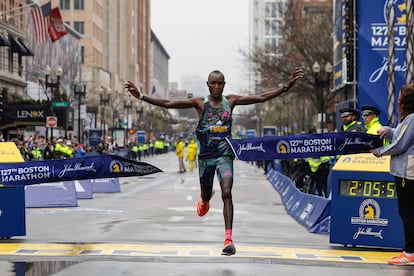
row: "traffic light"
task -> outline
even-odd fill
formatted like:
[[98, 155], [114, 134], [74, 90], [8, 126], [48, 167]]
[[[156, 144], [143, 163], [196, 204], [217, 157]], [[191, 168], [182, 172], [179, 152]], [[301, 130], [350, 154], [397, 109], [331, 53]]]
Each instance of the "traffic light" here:
[[130, 129], [129, 132], [130, 136], [131, 135], [135, 133], [135, 130], [134, 129]]

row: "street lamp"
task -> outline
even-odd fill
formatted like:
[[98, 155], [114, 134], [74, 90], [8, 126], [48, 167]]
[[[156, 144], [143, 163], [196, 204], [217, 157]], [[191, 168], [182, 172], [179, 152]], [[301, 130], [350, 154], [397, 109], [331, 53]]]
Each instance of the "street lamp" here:
[[140, 106], [136, 108], [136, 110], [138, 117], [138, 126], [139, 130], [141, 128], [141, 124], [143, 112], [143, 108], [144, 107]]
[[71, 87], [73, 87], [74, 94], [78, 97], [78, 142], [80, 143], [84, 142], [82, 141], [83, 136], [81, 133], [81, 98], [84, 97], [85, 97], [86, 91], [86, 84], [83, 85], [83, 86], [79, 84], [75, 84]]
[[[63, 72], [62, 68], [59, 66], [52, 72], [51, 66], [47, 65], [44, 71], [45, 75], [45, 89], [51, 88], [51, 104], [50, 108], [52, 116], [54, 116], [53, 104], [55, 91], [54, 90], [55, 88], [58, 92], [59, 91], [60, 81], [61, 75], [62, 77]], [[51, 142], [53, 142], [53, 127], [51, 127]], [[57, 78], [55, 80], [54, 76], [55, 77]]]
[[101, 88], [100, 98], [101, 112], [101, 125], [103, 129], [103, 137], [106, 137], [106, 130], [105, 113], [105, 106], [109, 104], [110, 100], [110, 95], [107, 89], [103, 89]]
[[320, 67], [319, 63], [315, 61], [315, 62], [312, 67], [312, 71], [314, 72], [315, 76], [315, 84], [318, 91], [318, 96], [320, 103], [320, 115], [321, 113], [320, 126], [321, 132], [323, 132], [324, 126], [324, 113], [325, 105], [324, 90], [327, 86], [328, 90], [330, 86], [330, 81], [331, 75], [333, 68], [331, 63], [329, 62], [326, 63], [324, 68], [327, 75], [326, 79], [321, 78], [320, 73]]
[[113, 115], [112, 117], [113, 121], [112, 125], [116, 128], [120, 127], [119, 126], [119, 112], [116, 110], [113, 111]]
[[124, 103], [124, 107], [127, 111], [127, 125], [126, 129], [128, 134], [126, 135], [129, 135], [129, 118], [130, 110], [132, 107], [132, 103], [130, 99], [126, 100]]

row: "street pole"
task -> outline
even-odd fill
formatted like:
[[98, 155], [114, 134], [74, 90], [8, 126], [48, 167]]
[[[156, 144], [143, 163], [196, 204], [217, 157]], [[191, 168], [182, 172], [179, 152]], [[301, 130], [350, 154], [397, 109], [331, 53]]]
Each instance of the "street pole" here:
[[128, 99], [128, 100], [124, 102], [124, 107], [127, 111], [127, 118], [126, 135], [127, 141], [126, 141], [127, 143], [125, 144], [128, 144], [129, 136], [129, 118], [130, 110], [132, 106], [132, 103], [130, 99]]
[[[45, 83], [46, 91], [48, 87], [49, 88], [51, 89], [51, 105], [50, 107], [52, 116], [54, 116], [53, 104], [54, 98], [54, 89], [56, 89], [59, 91], [60, 82], [60, 78], [62, 74], [62, 69], [59, 65], [54, 73], [56, 76], [56, 81], [53, 80], [53, 76], [52, 78], [51, 75], [52, 71], [49, 65], [45, 69]], [[51, 137], [50, 142], [53, 143], [53, 127], [51, 127]], [[49, 77], [51, 77], [51, 81], [49, 81]]]
[[101, 91], [100, 97], [101, 111], [101, 124], [103, 128], [103, 137], [106, 137], [106, 122], [105, 118], [106, 114], [106, 105], [109, 104], [110, 100], [110, 96], [107, 90], [105, 89]]
[[322, 79], [320, 76], [320, 65], [316, 62], [315, 62], [312, 67], [312, 71], [314, 72], [315, 76], [315, 85], [318, 93], [318, 97], [320, 102], [320, 129], [322, 133], [324, 129], [324, 113], [325, 105], [324, 88], [327, 87], [329, 92], [330, 84], [330, 76], [333, 70], [332, 66], [330, 62], [327, 62], [325, 66], [325, 71], [327, 74], [327, 79]]
[[74, 84], [73, 87], [75, 95], [79, 96], [78, 97], [78, 142], [81, 143], [83, 142], [83, 136], [81, 132], [81, 98], [85, 96], [86, 92], [86, 84], [82, 86], [83, 85]]

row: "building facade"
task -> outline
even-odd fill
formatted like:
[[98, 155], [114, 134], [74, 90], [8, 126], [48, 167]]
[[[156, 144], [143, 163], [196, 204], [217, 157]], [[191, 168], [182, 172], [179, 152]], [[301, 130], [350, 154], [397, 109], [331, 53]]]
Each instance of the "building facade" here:
[[52, 0], [53, 4], [59, 5], [64, 21], [82, 35], [81, 41], [82, 47], [82, 81], [87, 85], [85, 101], [87, 106], [86, 110], [85, 129], [102, 129], [104, 133], [111, 133], [112, 128], [131, 128], [143, 108], [140, 102], [132, 100], [129, 94], [123, 90], [123, 84], [126, 80], [130, 80], [137, 84], [145, 94], [149, 94], [151, 89], [151, 70], [150, 47], [151, 34], [150, 21], [150, 0], [130, 0], [120, 1], [98, 0]]

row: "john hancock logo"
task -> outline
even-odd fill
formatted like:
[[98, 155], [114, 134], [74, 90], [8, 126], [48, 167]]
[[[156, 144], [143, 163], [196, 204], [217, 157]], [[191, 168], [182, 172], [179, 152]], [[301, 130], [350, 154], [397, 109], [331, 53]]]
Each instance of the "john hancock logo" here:
[[288, 142], [284, 140], [282, 140], [277, 143], [276, 148], [277, 153], [282, 154], [286, 154], [290, 153], [290, 147]]

